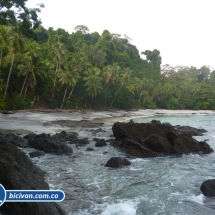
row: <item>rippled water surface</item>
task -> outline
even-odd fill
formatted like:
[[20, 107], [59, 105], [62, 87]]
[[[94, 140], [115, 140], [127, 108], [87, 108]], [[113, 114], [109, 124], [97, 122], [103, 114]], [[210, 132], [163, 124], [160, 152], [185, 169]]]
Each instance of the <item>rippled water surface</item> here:
[[[46, 179], [49, 184], [51, 189], [60, 189], [64, 191], [66, 195], [66, 199], [60, 203], [67, 213], [73, 215], [99, 214], [106, 215], [117, 215], [168, 214], [172, 215], [181, 214], [200, 214], [215, 214], [215, 200], [204, 197], [200, 191], [200, 186], [203, 181], [211, 178], [215, 178], [215, 153], [207, 154], [191, 154], [179, 156], [171, 156], [145, 159], [135, 158], [127, 156], [131, 162], [130, 166], [119, 169], [114, 169], [103, 167], [108, 159], [114, 156], [126, 156], [124, 152], [110, 146], [109, 145], [101, 148], [95, 148], [95, 142], [91, 140], [95, 137], [89, 132], [82, 131], [78, 137], [89, 137], [90, 141], [89, 145], [79, 148], [71, 145], [74, 151], [73, 156], [69, 157], [65, 156], [46, 155], [40, 158], [34, 158], [33, 161], [40, 167], [47, 172]], [[200, 128], [204, 128], [209, 131], [203, 136], [196, 139], [201, 140], [207, 139], [211, 147], [215, 150], [215, 128], [214, 123], [215, 119], [215, 115], [177, 115], [173, 116], [164, 116], [133, 119], [137, 122], [148, 122], [154, 119], [158, 119], [162, 122], [168, 122], [174, 125], [187, 125]], [[96, 137], [108, 139], [110, 134], [112, 134], [111, 127], [105, 125], [106, 132], [98, 133]], [[84, 151], [89, 147], [93, 147], [96, 151]]]

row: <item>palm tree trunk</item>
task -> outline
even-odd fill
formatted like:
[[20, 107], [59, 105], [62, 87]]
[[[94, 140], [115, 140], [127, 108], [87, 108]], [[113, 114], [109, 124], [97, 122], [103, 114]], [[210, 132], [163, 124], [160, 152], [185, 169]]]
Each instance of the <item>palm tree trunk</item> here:
[[63, 99], [61, 107], [62, 109], [64, 102], [67, 91], [67, 88], [69, 87], [66, 87]]
[[70, 98], [73, 92], [74, 88], [75, 87], [73, 87], [69, 95], [68, 100], [70, 100]]
[[0, 61], [0, 66], [1, 68], [2, 60], [2, 48], [1, 48]]
[[36, 95], [35, 94], [33, 101], [32, 100], [32, 104], [33, 106], [36, 99]]
[[27, 83], [25, 88], [24, 97], [26, 97], [28, 85], [29, 80], [29, 76], [28, 75]]
[[12, 69], [14, 61], [15, 53], [13, 53], [12, 57], [11, 64], [9, 72], [7, 81], [5, 90], [4, 94], [3, 101], [4, 102], [7, 92], [9, 82]]
[[87, 96], [85, 104], [85, 107], [86, 109], [88, 98]]
[[20, 94], [21, 96], [23, 91], [23, 90], [26, 83], [26, 82], [28, 75], [29, 74], [27, 74], [24, 81]]
[[115, 94], [113, 99], [111, 103], [109, 108], [111, 108], [113, 104], [114, 100], [121, 88], [122, 88], [123, 84], [122, 84]]
[[[54, 85], [54, 89], [55, 91], [56, 81], [58, 71], [59, 67], [58, 69], [59, 65], [57, 62], [56, 67], [55, 76]], [[52, 98], [54, 97], [54, 93], [53, 91]]]

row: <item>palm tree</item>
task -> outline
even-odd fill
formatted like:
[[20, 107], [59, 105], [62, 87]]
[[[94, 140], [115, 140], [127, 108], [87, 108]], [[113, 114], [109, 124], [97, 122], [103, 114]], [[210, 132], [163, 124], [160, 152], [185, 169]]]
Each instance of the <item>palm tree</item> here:
[[140, 84], [140, 89], [139, 102], [140, 102], [142, 95], [143, 97], [143, 92], [146, 91], [147, 91], [151, 90], [154, 85], [154, 82], [152, 80], [145, 78], [143, 78], [139, 84]]
[[121, 89], [122, 87], [128, 85], [130, 83], [132, 70], [130, 68], [126, 68], [126, 70], [125, 68], [121, 77], [121, 84], [119, 88], [115, 93], [112, 101], [110, 105], [110, 109], [112, 107], [114, 100], [118, 93]]
[[87, 56], [81, 51], [79, 51], [74, 57], [74, 64], [78, 72], [79, 73], [83, 71], [84, 67], [84, 65], [86, 61]]
[[[54, 60], [56, 64], [55, 76], [54, 79], [54, 89], [55, 89], [57, 77], [60, 69], [60, 66], [64, 59], [66, 52], [66, 50], [63, 44], [59, 42], [57, 42], [56, 46], [54, 48]], [[54, 97], [54, 93], [53, 91], [52, 97]]]
[[0, 55], [0, 66], [1, 68], [2, 60], [3, 48], [7, 47], [8, 43], [8, 40], [10, 29], [8, 26], [4, 26], [0, 25], [0, 46], [1, 50]]
[[66, 85], [66, 87], [62, 103], [61, 108], [62, 108], [64, 103], [67, 91], [69, 87], [72, 87], [72, 89], [69, 95], [68, 100], [70, 99], [72, 93], [77, 82], [77, 79], [78, 75], [76, 71], [73, 67], [73, 65], [69, 64], [68, 66], [68, 63], [65, 67], [65, 70], [60, 70], [59, 77], [59, 83], [60, 81], [62, 85]]
[[30, 63], [29, 59], [24, 58], [23, 61], [23, 63], [18, 65], [18, 67], [17, 67], [19, 71], [18, 74], [18, 76], [25, 76], [25, 77], [20, 93], [21, 96], [22, 94], [24, 89], [28, 76], [29, 73], [31, 68], [30, 69], [31, 65], [31, 61]]
[[11, 73], [12, 71], [12, 69], [14, 61], [15, 54], [20, 51], [24, 49], [24, 45], [25, 45], [24, 41], [23, 36], [17, 29], [9, 38], [9, 49], [12, 53], [11, 65], [10, 68], [8, 76], [5, 90], [3, 98], [3, 102], [4, 101], [6, 96], [9, 82]]
[[31, 84], [32, 88], [35, 86], [36, 82], [36, 80], [35, 75], [31, 76], [30, 75], [31, 72], [33, 74], [34, 72], [36, 61], [38, 57], [40, 54], [40, 50], [41, 50], [38, 43], [34, 41], [28, 44], [28, 48], [29, 50], [24, 55], [24, 62], [18, 66], [18, 68], [20, 71], [18, 74], [18, 76], [25, 76], [24, 82], [21, 90], [20, 95], [22, 94], [24, 87], [28, 78], [31, 77], [34, 79], [28, 82], [32, 83]]
[[111, 66], [109, 65], [104, 67], [103, 70], [103, 74], [105, 78], [105, 82], [108, 84], [112, 85], [118, 80], [121, 67], [120, 69], [120, 66], [116, 63], [115, 63]]
[[[98, 68], [94, 67], [92, 68], [90, 68], [84, 72], [84, 76], [83, 80], [85, 81], [85, 85], [87, 93], [87, 94], [93, 98], [97, 96], [101, 92], [103, 88], [102, 87], [102, 77], [100, 75], [100, 70]], [[85, 108], [87, 103], [87, 98], [86, 101]]]

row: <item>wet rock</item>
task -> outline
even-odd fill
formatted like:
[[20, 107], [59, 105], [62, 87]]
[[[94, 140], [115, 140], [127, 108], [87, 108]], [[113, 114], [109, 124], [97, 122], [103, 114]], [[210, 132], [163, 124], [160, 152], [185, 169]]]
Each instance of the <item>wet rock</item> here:
[[62, 132], [54, 134], [53, 136], [52, 134], [52, 139], [55, 139], [59, 141], [66, 142], [71, 144], [75, 143], [75, 142], [78, 138], [78, 133], [76, 132], [68, 132], [68, 133], [64, 131], [62, 131]]
[[165, 123], [161, 124], [160, 121], [154, 120], [150, 123], [122, 123], [118, 122], [113, 125], [112, 129], [115, 137], [115, 141], [110, 144], [117, 147], [122, 147], [127, 153], [139, 157], [151, 157], [167, 155], [172, 154], [178, 154], [197, 153], [201, 152], [206, 153], [210, 153], [214, 150], [204, 141], [199, 142], [193, 138], [192, 138], [190, 130], [186, 133], [185, 131], [175, 128], [169, 124]]
[[193, 153], [198, 152], [209, 153], [213, 152], [213, 150], [207, 143], [203, 141], [199, 142], [196, 140], [185, 135], [179, 135], [174, 141], [173, 151], [177, 154], [182, 154]]
[[[11, 143], [4, 141], [0, 141], [0, 183], [4, 186], [6, 190], [48, 190], [49, 188], [48, 184], [44, 181], [44, 172], [34, 165], [28, 157], [27, 155], [26, 155]], [[65, 214], [61, 208], [55, 203], [23, 202], [18, 203], [16, 202], [11, 202], [9, 203], [5, 202], [0, 208], [0, 213], [5, 214], [27, 214], [36, 215], [40, 214], [53, 215], [61, 215]]]
[[89, 142], [88, 138], [84, 138], [80, 139], [76, 139], [74, 142], [75, 144], [79, 146], [83, 146], [87, 144], [89, 144]]
[[93, 133], [94, 134], [96, 134], [100, 132], [104, 132], [103, 133], [107, 131], [101, 128], [97, 128], [99, 129], [87, 129], [87, 131], [89, 131]]
[[107, 162], [105, 166], [107, 167], [118, 168], [122, 167], [123, 166], [130, 165], [131, 163], [130, 161], [125, 158], [119, 157], [113, 157], [111, 158], [110, 158]]
[[9, 114], [14, 114], [16, 112], [10, 111], [1, 111], [1, 113], [6, 115]]
[[174, 126], [178, 131], [189, 134], [191, 136], [203, 136], [204, 133], [208, 131], [204, 129], [200, 129], [188, 126], [182, 126], [176, 125], [178, 126]]
[[73, 151], [72, 148], [68, 146], [64, 143], [62, 141], [60, 138], [56, 138], [56, 136], [53, 136], [53, 137], [49, 134], [42, 133], [42, 134], [37, 135], [33, 133], [34, 134], [29, 134], [25, 136], [24, 136], [28, 141], [28, 145], [31, 147], [47, 153], [55, 154], [60, 155], [64, 154], [67, 155], [71, 155]]
[[140, 144], [140, 143], [132, 141], [133, 140], [128, 140], [125, 145], [125, 152], [128, 154], [138, 157], [143, 158], [150, 157], [154, 157], [158, 156], [158, 154]]
[[200, 189], [205, 196], [210, 197], [215, 197], [215, 179], [211, 179], [204, 181], [201, 186]]
[[160, 153], [169, 154], [173, 152], [172, 146], [167, 140], [162, 137], [155, 134], [154, 134], [150, 136], [141, 144], [145, 146], [152, 151]]
[[107, 145], [106, 141], [104, 139], [101, 139], [97, 140], [97, 142], [95, 144], [96, 147], [102, 147]]
[[57, 120], [44, 123], [45, 126], [59, 126], [63, 127], [78, 128], [82, 127], [87, 128], [97, 128], [103, 125], [105, 123], [94, 123], [84, 119], [84, 120], [77, 121], [71, 120]]
[[28, 146], [28, 141], [24, 138], [18, 136], [14, 134], [0, 134], [0, 140], [4, 141], [8, 141], [9, 142], [15, 146], [25, 148], [29, 147]]
[[29, 155], [31, 158], [37, 157], [45, 155], [45, 153], [41, 151], [32, 151], [34, 152], [30, 152]]
[[94, 149], [92, 148], [88, 148], [84, 151], [94, 151]]

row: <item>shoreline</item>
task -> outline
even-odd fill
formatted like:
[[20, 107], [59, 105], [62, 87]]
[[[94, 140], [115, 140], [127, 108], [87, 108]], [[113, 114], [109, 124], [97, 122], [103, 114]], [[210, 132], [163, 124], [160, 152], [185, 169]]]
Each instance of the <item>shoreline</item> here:
[[[87, 109], [83, 111], [73, 110], [75, 109], [67, 110], [45, 110], [36, 109], [32, 110], [21, 110], [11, 113], [6, 114], [0, 113], [0, 133], [6, 132], [11, 133], [25, 134], [33, 132], [38, 133], [55, 133], [63, 131], [61, 130], [69, 131], [76, 130], [70, 127], [63, 127], [58, 125], [52, 126], [45, 126], [44, 123], [53, 121], [60, 120], [83, 121], [81, 120], [89, 121], [92, 123], [103, 123], [108, 126], [118, 121], [123, 121], [136, 118], [142, 117], [159, 116], [164, 115], [187, 114], [215, 114], [215, 111], [211, 110], [177, 110], [155, 109], [147, 109], [131, 110], [127, 111], [123, 110], [113, 110], [109, 111], [105, 110], [104, 111]], [[79, 131], [81, 128], [79, 126]]]

